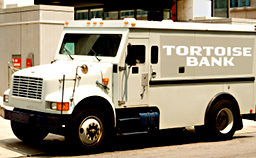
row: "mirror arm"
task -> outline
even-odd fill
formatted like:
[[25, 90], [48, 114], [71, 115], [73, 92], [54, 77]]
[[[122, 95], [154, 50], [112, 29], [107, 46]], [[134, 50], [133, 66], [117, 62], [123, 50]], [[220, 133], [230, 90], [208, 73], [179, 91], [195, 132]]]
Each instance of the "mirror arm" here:
[[123, 71], [126, 70], [126, 67], [124, 66], [125, 67], [119, 66], [119, 71]]

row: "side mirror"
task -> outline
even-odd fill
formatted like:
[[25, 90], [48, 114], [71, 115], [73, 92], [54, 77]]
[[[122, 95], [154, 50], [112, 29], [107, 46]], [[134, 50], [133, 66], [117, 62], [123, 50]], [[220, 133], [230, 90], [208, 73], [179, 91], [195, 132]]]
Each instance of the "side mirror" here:
[[126, 59], [126, 61], [125, 62], [130, 66], [136, 65], [136, 51], [135, 46], [133, 46], [129, 43], [127, 47], [128, 47], [128, 53]]

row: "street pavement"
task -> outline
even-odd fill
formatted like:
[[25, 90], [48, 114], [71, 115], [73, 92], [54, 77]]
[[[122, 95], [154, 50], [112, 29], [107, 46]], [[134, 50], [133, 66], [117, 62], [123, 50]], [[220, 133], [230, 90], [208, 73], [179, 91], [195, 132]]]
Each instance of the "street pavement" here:
[[[39, 155], [43, 152], [48, 152], [50, 153], [55, 150], [53, 149], [57, 146], [63, 146], [64, 138], [63, 136], [53, 135], [55, 134], [49, 134], [41, 144], [31, 145], [26, 144], [17, 139], [13, 133], [10, 126], [10, 121], [2, 118], [0, 118], [0, 126], [1, 124], [0, 133], [0, 158], [13, 157], [29, 157], [33, 155]], [[235, 135], [237, 136], [245, 134], [254, 133], [256, 133], [256, 123], [255, 121], [247, 120], [243, 119], [244, 127], [242, 130], [236, 132]], [[2, 97], [0, 97], [1, 100], [0, 103], [2, 106]], [[61, 150], [61, 148], [57, 148], [57, 150]], [[48, 146], [53, 146], [51, 150], [51, 147]]]

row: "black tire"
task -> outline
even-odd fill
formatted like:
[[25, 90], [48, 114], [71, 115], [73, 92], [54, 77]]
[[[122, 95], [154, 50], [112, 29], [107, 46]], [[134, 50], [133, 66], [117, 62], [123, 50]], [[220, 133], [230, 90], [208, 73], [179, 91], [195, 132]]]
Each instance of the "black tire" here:
[[223, 99], [224, 100], [217, 101], [210, 111], [208, 116], [207, 119], [206, 128], [208, 137], [210, 137], [216, 140], [224, 140], [231, 139], [233, 136], [236, 130], [236, 125], [238, 122], [238, 116], [239, 116], [238, 112], [235, 107], [233, 102], [229, 100]]
[[111, 125], [108, 121], [105, 115], [101, 112], [95, 109], [86, 109], [77, 114], [73, 119], [72, 124], [66, 136], [66, 139], [76, 150], [90, 152], [97, 152], [102, 150], [105, 142], [109, 139], [112, 134], [110, 128], [111, 130]]
[[11, 126], [12, 130], [16, 137], [25, 142], [31, 143], [38, 142], [42, 140], [47, 136], [49, 132], [45, 131], [45, 130], [38, 127], [33, 126], [28, 124], [18, 123], [20, 122], [11, 121]]

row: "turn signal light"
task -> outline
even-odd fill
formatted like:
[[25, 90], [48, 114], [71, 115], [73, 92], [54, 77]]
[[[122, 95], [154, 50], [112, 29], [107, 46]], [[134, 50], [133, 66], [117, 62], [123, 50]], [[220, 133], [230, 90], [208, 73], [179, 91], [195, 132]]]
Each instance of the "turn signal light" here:
[[9, 96], [8, 95], [4, 95], [3, 98], [3, 102], [4, 102], [8, 103], [9, 101]]
[[65, 21], [65, 25], [68, 25], [70, 23], [66, 22]]
[[69, 106], [70, 108], [69, 103], [70, 102], [63, 102], [63, 106], [62, 107], [62, 102], [57, 102], [57, 111], [69, 111]]
[[103, 78], [103, 83], [106, 87], [107, 86], [109, 82], [109, 78]]

